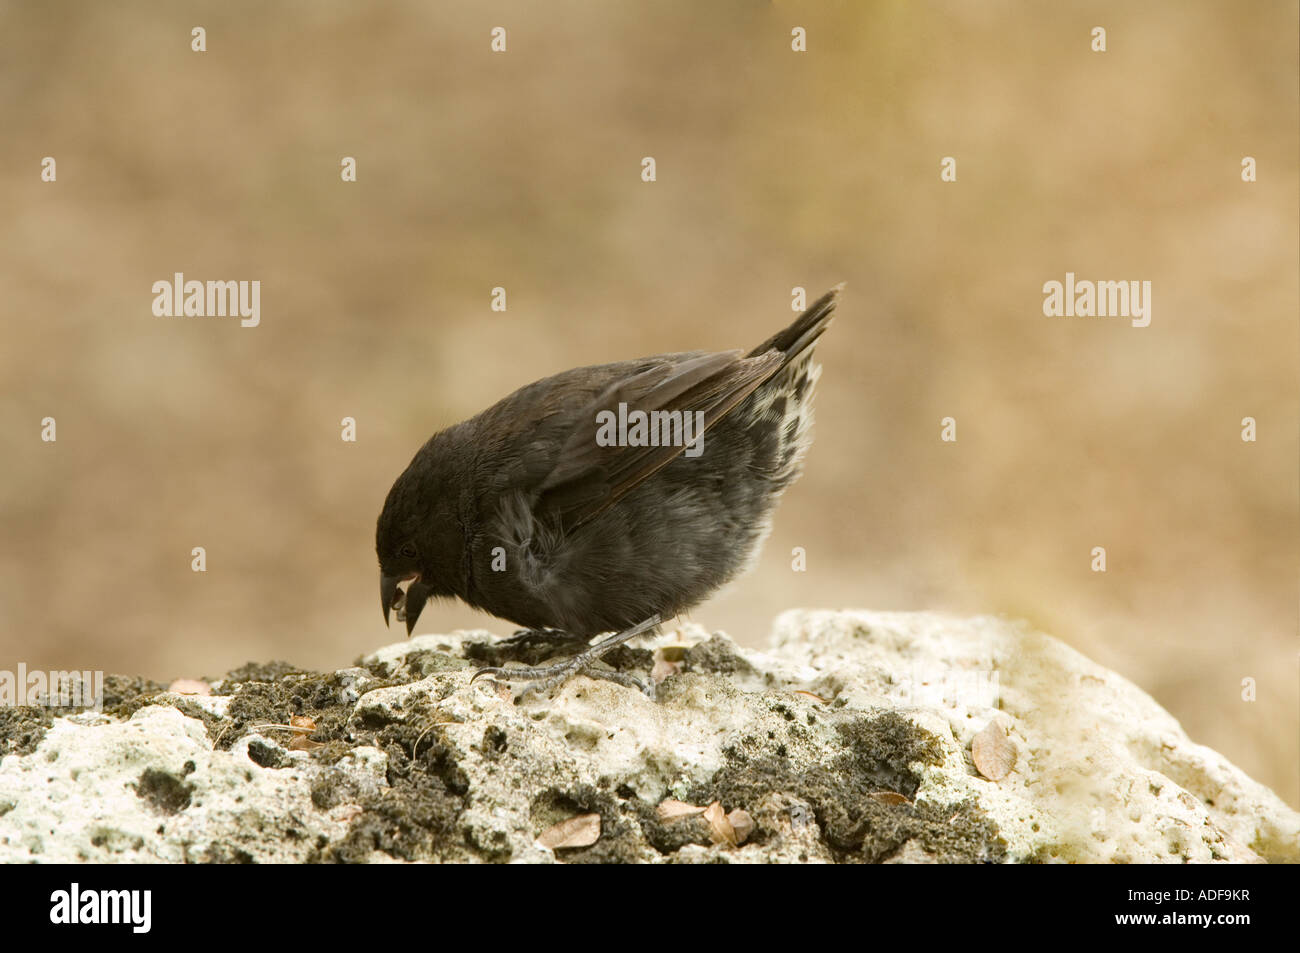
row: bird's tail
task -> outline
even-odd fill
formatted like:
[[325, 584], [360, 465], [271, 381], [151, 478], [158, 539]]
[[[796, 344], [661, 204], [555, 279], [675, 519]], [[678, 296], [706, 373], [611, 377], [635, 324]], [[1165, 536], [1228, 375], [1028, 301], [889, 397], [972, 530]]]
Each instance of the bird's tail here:
[[788, 327], [779, 332], [749, 353], [747, 357], [757, 357], [774, 349], [785, 354], [785, 365], [810, 347], [829, 326], [840, 295], [845, 285], [842, 281], [810, 306], [807, 310]]

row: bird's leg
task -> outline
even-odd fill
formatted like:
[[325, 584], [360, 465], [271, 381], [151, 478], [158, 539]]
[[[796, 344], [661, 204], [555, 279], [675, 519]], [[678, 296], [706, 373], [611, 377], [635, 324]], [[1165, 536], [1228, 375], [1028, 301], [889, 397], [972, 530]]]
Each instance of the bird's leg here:
[[483, 675], [495, 676], [506, 682], [519, 681], [529, 682], [521, 694], [549, 691], [579, 672], [635, 688], [653, 698], [653, 682], [649, 687], [636, 678], [622, 673], [602, 670], [589, 670], [590, 666], [608, 652], [633, 638], [657, 627], [661, 618], [656, 614], [645, 621], [605, 639], [565, 661], [546, 666], [524, 667], [488, 667], [480, 669], [471, 677], [471, 682]]

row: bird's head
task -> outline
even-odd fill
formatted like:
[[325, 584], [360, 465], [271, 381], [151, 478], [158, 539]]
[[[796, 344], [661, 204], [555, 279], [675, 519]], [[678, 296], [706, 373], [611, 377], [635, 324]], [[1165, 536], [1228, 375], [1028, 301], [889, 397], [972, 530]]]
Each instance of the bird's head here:
[[395, 611], [399, 621], [404, 621], [409, 635], [429, 597], [456, 595], [454, 580], [462, 549], [463, 538], [455, 519], [454, 509], [421, 474], [417, 459], [397, 480], [390, 491], [377, 522], [376, 545], [380, 574], [381, 604], [387, 625], [390, 611]]

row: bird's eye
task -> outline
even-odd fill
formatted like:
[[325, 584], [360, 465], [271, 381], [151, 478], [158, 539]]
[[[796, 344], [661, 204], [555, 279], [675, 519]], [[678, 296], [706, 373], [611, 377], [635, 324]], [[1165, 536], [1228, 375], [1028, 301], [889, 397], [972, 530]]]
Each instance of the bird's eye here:
[[416, 547], [411, 543], [406, 543], [400, 548], [399, 552], [402, 557], [409, 558], [415, 558], [417, 554]]

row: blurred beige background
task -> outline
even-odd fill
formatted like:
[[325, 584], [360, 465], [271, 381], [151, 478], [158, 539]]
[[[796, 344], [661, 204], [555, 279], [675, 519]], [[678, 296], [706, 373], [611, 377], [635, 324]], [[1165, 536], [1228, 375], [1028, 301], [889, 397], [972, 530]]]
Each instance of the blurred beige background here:
[[[217, 675], [252, 658], [334, 668], [401, 635], [383, 628], [377, 601], [373, 525], [388, 487], [425, 438], [533, 379], [572, 366], [676, 349], [750, 347], [790, 320], [789, 289], [850, 282], [839, 320], [823, 342], [817, 440], [756, 570], [692, 617], [759, 644], [777, 611], [796, 606], [932, 609], [1024, 617], [1142, 685], [1206, 742], [1298, 804], [1297, 756], [1298, 310], [1297, 4], [1293, 2], [1009, 3], [304, 3], [31, 3], [0, 5], [0, 301], [0, 667], [96, 668], [158, 677]], [[261, 280], [263, 323], [152, 317], [152, 283], [179, 271], [191, 278]], [[1081, 278], [1152, 281], [1153, 322], [1042, 316], [1042, 285], [1069, 270]], [[436, 603], [422, 615], [421, 630], [512, 625]], [[489, 30], [507, 27], [508, 53], [489, 52]], [[958, 419], [958, 443], [939, 442], [940, 418]], [[359, 182], [340, 182], [341, 157], [358, 158]], [[958, 182], [939, 182], [941, 157], [957, 157]], [[808, 547], [808, 572], [790, 572], [791, 547]], [[807, 28], [809, 53], [790, 52], [791, 27]], [[1090, 549], [1107, 547], [1109, 572], [1090, 572]], [[190, 572], [191, 547], [207, 547], [208, 572]], [[39, 421], [57, 417], [58, 443], [40, 442]], [[1258, 183], [1240, 181], [1242, 156], [1258, 159]], [[1109, 52], [1091, 53], [1089, 31], [1106, 27]], [[359, 442], [340, 441], [342, 417], [358, 419]], [[206, 27], [208, 52], [190, 52], [190, 29]], [[1245, 415], [1258, 418], [1258, 443], [1239, 440]], [[488, 309], [495, 285], [508, 288], [508, 312]], [[39, 181], [45, 155], [57, 158], [58, 183]], [[657, 158], [658, 182], [639, 180], [644, 155]], [[1257, 679], [1258, 701], [1241, 701], [1242, 678]]]

